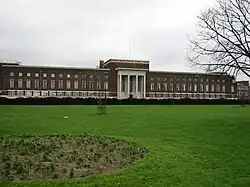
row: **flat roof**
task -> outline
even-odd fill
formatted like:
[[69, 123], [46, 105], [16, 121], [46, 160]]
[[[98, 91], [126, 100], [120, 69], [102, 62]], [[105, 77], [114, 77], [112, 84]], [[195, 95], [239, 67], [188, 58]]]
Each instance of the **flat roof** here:
[[19, 66], [13, 65], [4, 65], [1, 67], [7, 67], [22, 68], [34, 68], [45, 69], [43, 68], [48, 69], [68, 69], [83, 70], [95, 70], [106, 71], [110, 71], [110, 69], [98, 68], [90, 68], [74, 67], [67, 67], [63, 66], [65, 67], [59, 66], [41, 66], [25, 65], [17, 65]]
[[187, 74], [196, 75], [194, 74], [201, 75], [218, 75], [216, 76], [221, 75], [231, 76], [228, 74], [226, 74], [222, 73], [224, 74], [220, 73], [212, 73], [206, 72], [208, 73], [196, 72], [185, 72], [171, 71], [150, 71], [148, 72], [157, 73], [164, 73], [179, 74]]

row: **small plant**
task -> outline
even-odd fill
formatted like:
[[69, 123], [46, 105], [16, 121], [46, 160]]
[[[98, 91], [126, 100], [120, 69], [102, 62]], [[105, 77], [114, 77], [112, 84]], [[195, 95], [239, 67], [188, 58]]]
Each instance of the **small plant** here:
[[69, 173], [71, 179], [72, 178], [74, 177], [74, 170], [73, 167], [70, 171], [70, 175]]

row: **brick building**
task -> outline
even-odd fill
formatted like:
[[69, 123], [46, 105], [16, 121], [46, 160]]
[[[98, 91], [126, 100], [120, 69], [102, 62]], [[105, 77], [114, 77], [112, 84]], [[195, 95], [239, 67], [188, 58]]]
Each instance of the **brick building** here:
[[19, 63], [0, 63], [0, 94], [4, 97], [46, 97], [50, 96], [59, 97], [104, 97], [104, 93], [108, 97], [112, 97], [120, 99], [124, 99], [129, 97], [138, 98], [174, 98], [179, 99], [183, 98], [202, 99], [217, 99], [222, 98], [233, 99], [237, 98], [237, 89], [234, 77], [226, 74], [212, 73], [169, 72], [167, 71], [149, 71], [149, 61], [116, 59], [110, 59], [106, 61], [99, 61], [99, 68], [85, 68], [63, 67], [41, 66], [33, 66], [23, 65]]
[[242, 99], [249, 100], [250, 98], [250, 90], [249, 81], [238, 81], [236, 82], [237, 88], [237, 93], [238, 99]]

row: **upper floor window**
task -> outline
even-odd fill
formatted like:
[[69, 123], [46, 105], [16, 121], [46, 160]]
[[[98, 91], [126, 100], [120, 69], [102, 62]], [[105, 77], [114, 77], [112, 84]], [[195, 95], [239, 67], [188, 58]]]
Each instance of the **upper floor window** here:
[[39, 87], [40, 82], [39, 84], [39, 79], [35, 79], [35, 89], [39, 89], [40, 85]]
[[31, 75], [31, 73], [27, 73], [27, 77], [30, 77]]
[[157, 90], [160, 91], [161, 90], [161, 86], [159, 82], [157, 85]]
[[43, 80], [43, 89], [47, 89], [47, 80]]
[[200, 81], [203, 82], [203, 78], [201, 78]]
[[86, 87], [86, 81], [83, 81], [82, 84], [82, 89], [86, 89], [87, 85]]
[[93, 75], [88, 76], [91, 78], [89, 79], [93, 79]]
[[97, 89], [99, 89], [100, 91], [101, 87], [101, 82], [99, 81], [97, 81]]
[[105, 76], [105, 80], [109, 79], [108, 78], [108, 76]]
[[222, 88], [222, 92], [225, 92], [225, 85], [223, 85]]
[[231, 92], [234, 93], [235, 92], [235, 88], [232, 84], [231, 88]]
[[31, 86], [31, 80], [27, 79], [26, 82], [26, 88], [28, 88], [28, 90]]
[[214, 92], [215, 91], [214, 84], [212, 84], [211, 87], [211, 92]]
[[56, 81], [55, 80], [51, 80], [51, 89], [55, 89], [56, 85]]
[[176, 91], [180, 91], [180, 87], [179, 84], [176, 84]]
[[167, 88], [167, 83], [164, 83], [164, 91], [168, 91], [167, 90], [168, 86]]
[[39, 77], [39, 73], [35, 73], [35, 77]]
[[209, 85], [207, 84], [205, 89], [207, 93], [208, 91], [209, 93]]
[[47, 77], [47, 74], [45, 73], [44, 72], [43, 77]]
[[86, 79], [86, 75], [82, 75], [82, 78], [85, 79]]
[[182, 86], [183, 91], [186, 92], [186, 85], [184, 83]]
[[77, 79], [79, 77], [78, 74], [75, 74], [75, 79]]
[[59, 86], [58, 84], [59, 89], [63, 89], [63, 80], [59, 80]]
[[153, 81], [154, 81], [154, 77], [151, 77], [150, 80]]
[[18, 88], [22, 88], [23, 87], [22, 84], [23, 80], [22, 79], [18, 79]]
[[108, 82], [106, 80], [104, 83], [104, 89], [107, 90], [108, 90]]
[[194, 92], [197, 92], [197, 84], [194, 84]]
[[18, 75], [19, 75], [20, 78], [23, 74], [21, 72], [20, 71]]
[[59, 78], [63, 78], [63, 74], [59, 74]]
[[70, 78], [70, 74], [67, 74], [67, 78]]
[[192, 85], [190, 83], [188, 86], [188, 91], [191, 92], [192, 90]]
[[14, 72], [10, 72], [10, 76], [14, 76]]
[[157, 77], [157, 80], [160, 81], [160, 77]]
[[89, 89], [92, 90], [94, 89], [94, 85], [93, 81], [90, 81], [89, 84]]
[[78, 81], [76, 79], [74, 82], [74, 89], [78, 89]]
[[55, 78], [55, 74], [53, 72], [51, 75], [52, 78]]
[[70, 80], [67, 80], [66, 84], [66, 88], [69, 89], [71, 88], [71, 84]]
[[167, 78], [164, 78], [164, 81], [167, 81]]
[[193, 79], [189, 78], [189, 82], [193, 81], [191, 80]]

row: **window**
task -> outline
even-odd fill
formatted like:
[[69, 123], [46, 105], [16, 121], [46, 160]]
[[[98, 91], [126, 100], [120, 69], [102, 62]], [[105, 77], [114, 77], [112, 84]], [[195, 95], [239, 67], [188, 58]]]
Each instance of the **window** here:
[[63, 78], [63, 74], [59, 74], [59, 78]]
[[101, 88], [101, 82], [99, 81], [97, 81], [97, 89], [100, 90]]
[[93, 75], [90, 75], [90, 79], [93, 79]]
[[221, 82], [219, 81], [221, 80], [217, 79], [217, 83]]
[[171, 76], [170, 81], [173, 81], [173, 77], [172, 78]]
[[160, 83], [157, 83], [157, 90], [160, 91], [161, 90], [161, 86]]
[[203, 92], [204, 90], [203, 84], [200, 84], [200, 92]]
[[45, 74], [44, 72], [43, 77], [45, 77], [46, 79], [47, 76], [46, 72]]
[[194, 84], [194, 92], [197, 92], [197, 84]]
[[10, 83], [9, 87], [12, 88], [14, 88], [14, 79], [10, 79]]
[[160, 77], [157, 77], [157, 80], [160, 81]]
[[220, 85], [217, 85], [216, 88], [216, 92], [220, 92]]
[[105, 80], [109, 79], [108, 78], [108, 76], [105, 76]]
[[164, 81], [167, 81], [167, 78], [164, 78]]
[[215, 91], [214, 84], [212, 84], [211, 87], [211, 92], [214, 92]]
[[216, 82], [214, 81], [216, 80], [212, 79], [212, 83]]
[[176, 84], [176, 91], [180, 91], [180, 87], [179, 84]]
[[209, 85], [207, 84], [205, 89], [207, 93], [208, 91], [209, 93]]
[[87, 85], [86, 87], [86, 81], [83, 81], [82, 84], [82, 89], [86, 89]]
[[26, 88], [30, 88], [31, 86], [31, 80], [27, 79], [26, 82]]
[[183, 81], [186, 81], [186, 78], [183, 78]]
[[39, 77], [39, 73], [35, 73], [35, 77]]
[[70, 80], [67, 80], [66, 85], [66, 89], [70, 89], [71, 88], [71, 84]]
[[75, 79], [77, 79], [79, 77], [78, 74], [75, 74]]
[[193, 79], [189, 78], [189, 82], [193, 81], [191, 80]]
[[231, 88], [231, 92], [234, 93], [235, 91], [234, 85], [232, 85]]
[[47, 80], [43, 80], [43, 89], [47, 89]]
[[78, 81], [76, 79], [74, 82], [74, 89], [78, 89]]
[[58, 84], [59, 89], [63, 89], [63, 80], [59, 80], [59, 86]]
[[206, 80], [207, 84], [209, 81], [207, 78]]
[[14, 76], [14, 72], [10, 72], [10, 76], [13, 77]]
[[22, 79], [18, 79], [18, 88], [22, 88]]
[[22, 75], [22, 73], [20, 71], [18, 75], [19, 75], [20, 78]]
[[67, 78], [70, 78], [70, 74], [67, 74]]
[[167, 83], [164, 83], [164, 91], [167, 91], [168, 85], [167, 87]]
[[203, 78], [201, 78], [200, 81], [203, 82]]
[[86, 79], [86, 75], [82, 75], [82, 78], [85, 79]]
[[104, 89], [107, 90], [108, 90], [108, 82], [106, 80], [104, 84]]
[[53, 72], [51, 75], [52, 78], [55, 78], [55, 74]]
[[222, 83], [225, 83], [225, 80], [222, 80]]
[[154, 83], [151, 83], [151, 91], [155, 90], [154, 89]]
[[171, 83], [170, 86], [170, 90], [173, 91], [174, 90], [173, 87], [173, 83]]
[[150, 77], [152, 78], [149, 80], [154, 81], [154, 77]]
[[31, 75], [31, 73], [27, 73], [27, 77], [30, 77]]
[[188, 86], [188, 91], [191, 92], [192, 92], [192, 85], [190, 83]]
[[56, 85], [56, 81], [55, 80], [51, 80], [51, 89], [55, 89]]
[[93, 81], [90, 81], [89, 84], [89, 89], [92, 90], [94, 86], [93, 85]]
[[35, 79], [35, 89], [39, 89], [39, 79]]
[[225, 85], [223, 85], [222, 88], [222, 92], [225, 92]]
[[182, 86], [182, 89], [185, 93], [186, 91], [186, 85], [184, 83]]

